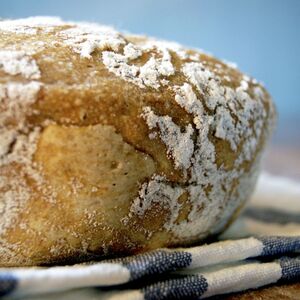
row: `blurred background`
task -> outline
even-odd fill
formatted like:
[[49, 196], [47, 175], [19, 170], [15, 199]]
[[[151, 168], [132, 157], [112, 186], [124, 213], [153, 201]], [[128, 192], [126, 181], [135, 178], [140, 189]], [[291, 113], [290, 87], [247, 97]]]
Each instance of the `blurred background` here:
[[285, 175], [300, 178], [300, 30], [300, 0], [168, 0], [111, 0], [107, 1], [91, 0], [80, 1], [72, 0], [54, 0], [50, 1], [34, 0], [13, 0], [5, 1], [1, 0], [0, 5], [0, 18], [18, 18], [36, 15], [43, 15], [60, 16], [67, 20], [89, 21], [103, 23], [113, 26], [120, 30], [150, 35], [164, 39], [173, 40], [188, 46], [203, 49], [222, 59], [235, 62], [241, 70], [253, 76], [264, 84], [271, 94], [276, 104], [279, 115], [277, 130], [265, 155], [265, 168], [272, 173]]

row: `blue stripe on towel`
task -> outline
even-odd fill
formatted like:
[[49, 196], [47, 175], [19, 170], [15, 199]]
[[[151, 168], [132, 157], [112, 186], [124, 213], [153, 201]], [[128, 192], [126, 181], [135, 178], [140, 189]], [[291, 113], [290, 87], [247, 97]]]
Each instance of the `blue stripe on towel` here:
[[300, 238], [298, 237], [282, 237], [271, 236], [269, 237], [259, 237], [258, 239], [262, 242], [264, 246], [263, 250], [261, 254], [263, 256], [270, 256], [275, 255], [292, 252], [300, 252]]
[[4, 274], [0, 274], [0, 297], [4, 296], [12, 292], [17, 286], [17, 279], [13, 277], [13, 276], [9, 274], [3, 273]]
[[300, 223], [300, 214], [297, 214], [285, 212], [270, 208], [263, 208], [249, 207], [244, 211], [243, 215], [263, 222], [272, 223], [284, 224], [291, 223]]
[[172, 271], [189, 266], [192, 261], [192, 256], [190, 253], [182, 251], [170, 251], [158, 250], [147, 253], [138, 255], [133, 257], [131, 261], [130, 257], [127, 261], [123, 262], [124, 266], [129, 269], [131, 275], [131, 279], [134, 280], [145, 276], [152, 275], [157, 275]]
[[279, 260], [280, 265], [282, 269], [282, 276], [281, 281], [289, 281], [300, 280], [300, 257], [294, 258], [284, 257]]
[[185, 276], [174, 279], [171, 279], [153, 284], [142, 289], [143, 294], [145, 300], [153, 300], [176, 299], [198, 299], [203, 293], [207, 291], [208, 285], [207, 281], [203, 276], [199, 275], [188, 275], [190, 276]]

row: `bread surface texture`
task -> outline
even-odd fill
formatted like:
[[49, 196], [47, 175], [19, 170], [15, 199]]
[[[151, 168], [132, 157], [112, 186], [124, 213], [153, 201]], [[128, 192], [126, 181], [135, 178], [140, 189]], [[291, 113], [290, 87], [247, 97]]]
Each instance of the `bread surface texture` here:
[[125, 35], [109, 27], [96, 24], [65, 22], [57, 18], [35, 17], [26, 19], [0, 21], [0, 266], [21, 266], [69, 263], [112, 256], [135, 254], [155, 248], [192, 245], [223, 230], [248, 199], [256, 181], [261, 153], [273, 127], [276, 111], [265, 88], [255, 80], [243, 74], [234, 67], [198, 50], [187, 49], [178, 44], [141, 36]]

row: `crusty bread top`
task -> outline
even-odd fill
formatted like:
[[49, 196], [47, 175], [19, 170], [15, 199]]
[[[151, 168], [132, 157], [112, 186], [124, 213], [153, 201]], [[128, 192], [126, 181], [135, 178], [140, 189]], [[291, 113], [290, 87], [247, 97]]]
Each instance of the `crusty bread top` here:
[[[255, 80], [239, 72], [236, 68], [200, 51], [186, 49], [180, 45], [141, 36], [124, 35], [111, 28], [95, 24], [64, 22], [57, 18], [38, 17], [25, 19], [0, 22], [0, 168], [7, 175], [0, 178], [0, 189], [5, 190], [10, 185], [11, 189], [5, 193], [10, 200], [0, 204], [0, 214], [5, 212], [8, 220], [27, 198], [25, 184], [13, 185], [13, 171], [8, 177], [6, 166], [22, 164], [27, 166], [26, 174], [36, 181], [40, 181], [38, 168], [32, 163], [39, 133], [50, 124], [58, 124], [64, 126], [83, 126], [99, 124], [113, 126], [124, 141], [153, 158], [156, 170], [151, 181], [142, 186], [139, 196], [132, 204], [131, 211], [141, 215], [154, 200], [150, 196], [161, 192], [160, 199], [179, 199], [187, 189], [193, 200], [208, 198], [223, 194], [229, 199], [228, 190], [234, 190], [241, 175], [248, 172], [266, 140], [274, 121], [274, 107], [266, 90]], [[176, 226], [179, 207], [175, 202], [172, 208], [175, 213], [169, 225]], [[196, 220], [201, 204], [196, 203], [188, 218]], [[178, 227], [179, 235], [197, 228], [193, 222], [193, 227]], [[0, 232], [6, 228], [5, 222], [0, 223]], [[203, 226], [208, 229], [210, 222]], [[224, 201], [220, 207], [228, 205]]]

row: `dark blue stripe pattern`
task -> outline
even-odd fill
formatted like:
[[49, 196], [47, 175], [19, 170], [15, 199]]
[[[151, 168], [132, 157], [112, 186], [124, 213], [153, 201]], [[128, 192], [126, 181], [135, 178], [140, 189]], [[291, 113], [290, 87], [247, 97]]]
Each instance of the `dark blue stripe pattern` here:
[[123, 263], [124, 266], [129, 269], [131, 276], [132, 280], [138, 279], [145, 276], [153, 275], [157, 275], [172, 271], [189, 266], [192, 261], [192, 254], [182, 251], [175, 251], [175, 252], [160, 250], [159, 250], [135, 256], [130, 260], [130, 259]]
[[13, 291], [17, 286], [17, 279], [12, 276], [13, 275], [7, 274], [4, 273], [0, 274], [0, 297], [7, 295]]
[[[195, 249], [190, 253], [183, 249], [175, 250], [165, 250], [161, 249], [130, 257], [116, 259], [108, 261], [111, 263], [121, 264], [128, 269], [131, 275], [128, 282], [109, 286], [101, 287], [105, 292], [111, 289], [116, 291], [121, 290], [139, 290], [144, 296], [145, 300], [172, 299], [200, 299], [207, 290], [211, 296], [221, 292], [218, 290], [214, 291], [214, 279], [218, 285], [229, 282], [230, 286], [234, 286], [236, 278], [230, 278], [225, 275], [210, 274], [209, 281], [212, 285], [208, 285], [208, 279], [203, 275], [198, 274], [188, 275], [184, 275], [172, 273], [174, 271], [186, 268], [190, 266], [193, 258], [191, 253], [195, 253]], [[300, 237], [257, 237], [257, 239], [263, 243], [263, 251], [259, 254], [262, 264], [274, 260], [274, 256], [279, 255], [275, 261], [282, 268], [282, 275], [279, 281], [288, 282], [296, 280], [300, 280]], [[9, 294], [19, 288], [18, 292], [22, 295], [22, 273], [19, 273], [20, 278], [16, 278], [7, 270], [0, 272], [0, 298]], [[57, 285], [56, 275], [52, 273], [52, 280], [50, 276], [45, 282], [45, 288], [50, 279], [49, 290], [45, 289], [46, 292], [50, 292], [54, 281]], [[36, 273], [31, 284], [28, 277], [24, 277], [27, 283], [34, 289], [36, 282], [35, 280], [38, 273]], [[274, 268], [274, 272], [278, 272], [278, 265]], [[289, 255], [293, 257], [283, 257], [283, 255]], [[68, 276], [65, 277], [66, 283], [69, 279]], [[226, 292], [231, 293], [230, 287]], [[220, 247], [218, 242], [215, 247]], [[80, 273], [81, 266], [77, 269]], [[109, 270], [106, 276], [110, 276]], [[73, 270], [76, 272], [76, 265]], [[260, 248], [260, 243], [256, 243]], [[246, 270], [244, 275], [248, 275]], [[259, 256], [256, 260], [259, 260]]]
[[202, 294], [207, 290], [208, 284], [206, 280], [203, 276], [199, 275], [187, 275], [189, 276], [184, 276], [180, 278], [171, 279], [153, 284], [142, 289], [143, 294], [145, 300], [160, 300], [175, 299], [173, 300], [182, 299], [199, 299]]
[[282, 269], [282, 276], [280, 280], [281, 281], [287, 282], [292, 281], [299, 281], [300, 279], [300, 257], [294, 258], [284, 257], [279, 260], [280, 265]]
[[272, 236], [268, 237], [258, 237], [258, 239], [262, 242], [264, 246], [261, 256], [272, 256], [286, 253], [299, 252], [300, 254], [300, 238], [298, 237], [285, 237], [281, 236], [279, 237], [275, 236]]
[[271, 223], [283, 224], [292, 223], [300, 223], [300, 215], [298, 214], [285, 212], [270, 208], [260, 208], [250, 207], [245, 210], [243, 214], [244, 216], [264, 222]]

